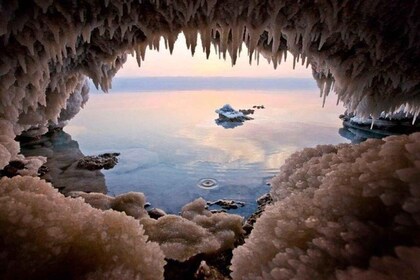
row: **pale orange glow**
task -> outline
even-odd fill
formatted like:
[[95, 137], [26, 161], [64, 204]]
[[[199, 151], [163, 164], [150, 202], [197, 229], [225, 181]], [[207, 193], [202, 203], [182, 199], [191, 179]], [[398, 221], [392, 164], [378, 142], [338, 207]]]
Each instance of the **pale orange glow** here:
[[[334, 129], [340, 126], [340, 121], [337, 117], [343, 110], [342, 106], [335, 106], [335, 101], [331, 98], [327, 99], [326, 108], [321, 108], [322, 100], [316, 91], [296, 91], [291, 94], [284, 91], [269, 92], [261, 91], [215, 91], [148, 93], [127, 94], [119, 93], [105, 95], [94, 95], [90, 98], [95, 100], [87, 104], [89, 110], [83, 110], [65, 130], [74, 135], [83, 134], [82, 120], [96, 119], [95, 129], [102, 131], [110, 129], [109, 124], [118, 127], [118, 133], [126, 138], [138, 139], [138, 135], [156, 134], [156, 128], [177, 138], [191, 141], [191, 148], [202, 146], [215, 152], [202, 155], [201, 160], [211, 162], [224, 162], [226, 167], [232, 168], [239, 162], [251, 164], [263, 161], [266, 169], [277, 169], [291, 153], [302, 146], [311, 145], [311, 133], [317, 134], [320, 129]], [[217, 116], [215, 110], [227, 103], [231, 104], [235, 109], [248, 109], [255, 105], [265, 105], [266, 109], [255, 111], [254, 120], [245, 123], [243, 127], [232, 129], [225, 129], [216, 126], [214, 121]], [[328, 143], [333, 139], [318, 139], [319, 144]], [[267, 147], [277, 152], [266, 154]], [[304, 98], [306, 102], [299, 102]], [[336, 138], [341, 139], [337, 133]], [[147, 116], [146, 120], [141, 116]], [[301, 136], [308, 133], [306, 137]]]
[[247, 53], [247, 48], [243, 45], [242, 52], [236, 63], [232, 68], [230, 57], [227, 57], [226, 61], [218, 57], [213, 48], [208, 61], [201, 47], [200, 39], [197, 46], [194, 57], [191, 56], [191, 51], [186, 48], [185, 37], [181, 33], [177, 41], [172, 55], [170, 55], [169, 50], [165, 49], [162, 40], [159, 51], [147, 49], [145, 60], [139, 69], [135, 57], [129, 56], [127, 61], [117, 75], [118, 77], [159, 76], [188, 76], [211, 77], [269, 77], [296, 78], [311, 77], [311, 69], [298, 64], [293, 71], [293, 58], [289, 54], [287, 61], [278, 66], [276, 71], [261, 55], [259, 65], [257, 65], [257, 61], [252, 61], [252, 65], [249, 65], [249, 59]]

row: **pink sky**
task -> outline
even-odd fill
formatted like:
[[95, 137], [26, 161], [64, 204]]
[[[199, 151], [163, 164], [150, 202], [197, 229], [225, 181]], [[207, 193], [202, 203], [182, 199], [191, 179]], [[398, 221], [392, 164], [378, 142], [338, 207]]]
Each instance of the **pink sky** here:
[[205, 54], [202, 50], [199, 38], [194, 57], [191, 56], [191, 52], [187, 48], [183, 34], [179, 34], [172, 56], [165, 47], [161, 39], [160, 51], [147, 49], [145, 59], [139, 69], [135, 57], [129, 56], [122, 69], [118, 72], [117, 77], [178, 76], [234, 77], [289, 78], [312, 78], [311, 69], [298, 64], [294, 70], [292, 66], [293, 62], [293, 57], [289, 54], [287, 61], [278, 66], [276, 70], [261, 55], [259, 66], [255, 60], [250, 66], [246, 48], [244, 44], [241, 54], [237, 61], [236, 65], [232, 68], [230, 57], [225, 60], [219, 58], [212, 46], [212, 51], [208, 60], [206, 59]]

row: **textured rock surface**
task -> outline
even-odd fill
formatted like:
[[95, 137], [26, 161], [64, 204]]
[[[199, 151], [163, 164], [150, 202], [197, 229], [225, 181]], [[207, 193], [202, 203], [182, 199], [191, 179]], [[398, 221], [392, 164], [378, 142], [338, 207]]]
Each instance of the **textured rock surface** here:
[[60, 129], [56, 129], [40, 137], [25, 139], [21, 142], [22, 153], [27, 159], [30, 157], [36, 158], [43, 157], [47, 158], [45, 165], [49, 170], [40, 177], [51, 183], [64, 194], [75, 190], [87, 192], [93, 192], [106, 193], [107, 189], [104, 175], [98, 170], [88, 170], [77, 168], [78, 161], [85, 156], [80, 150], [78, 142], [73, 140], [71, 136]]
[[409, 136], [393, 136], [380, 140], [369, 140], [359, 145], [344, 144], [336, 146], [319, 146], [315, 148], [307, 148], [292, 155], [281, 169], [280, 174], [273, 180], [271, 194], [275, 203], [266, 207], [265, 212], [257, 221], [251, 234], [244, 245], [235, 249], [231, 267], [233, 279], [290, 279], [294, 277], [307, 280], [308, 275], [315, 279], [337, 278], [342, 279], [381, 279], [385, 275], [399, 275], [403, 278], [414, 279], [420, 277], [417, 255], [420, 249], [420, 132]]
[[5, 279], [163, 279], [164, 255], [156, 243], [148, 242], [141, 225], [135, 219], [114, 211], [102, 211], [94, 209], [80, 199], [66, 198], [60, 194], [47, 183], [37, 178], [17, 176], [11, 179], [5, 178], [0, 179], [0, 278]]
[[[124, 62], [127, 53], [135, 53], [139, 63], [144, 60], [147, 47], [157, 48], [161, 35], [171, 50], [179, 32], [185, 32], [188, 46], [194, 54], [199, 32], [204, 50], [209, 55], [211, 43], [215, 44], [223, 56], [230, 55], [234, 64], [243, 39], [247, 44], [249, 57], [260, 54], [277, 65], [290, 50], [296, 63], [310, 63], [324, 98], [333, 89], [349, 110], [361, 115], [377, 117], [384, 111], [395, 112], [402, 106], [415, 115], [420, 111], [420, 69], [418, 65], [420, 54], [419, 1], [392, 0], [352, 1], [323, 0], [315, 1], [232, 1], [203, 0], [195, 1], [162, 0], [158, 1], [9, 1], [0, 3], [0, 158], [0, 169], [13, 160], [24, 160], [18, 156], [19, 146], [13, 139], [26, 130], [29, 136], [44, 134], [48, 126], [61, 123], [73, 115], [86, 99], [86, 76], [105, 91], [110, 87], [112, 77]], [[368, 142], [359, 146], [320, 147], [306, 150], [291, 157], [274, 183], [272, 195], [276, 201], [258, 221], [247, 243], [235, 251], [232, 268], [234, 278], [308, 278], [380, 277], [401, 271], [407, 277], [418, 277], [418, 268], [419, 224], [419, 133], [409, 136]], [[1, 180], [0, 244], [6, 254], [0, 254], [0, 273], [6, 278], [19, 278], [70, 275], [102, 279], [132, 279], [139, 274], [146, 278], [162, 278], [163, 256], [156, 244], [147, 243], [137, 222], [120, 213], [96, 211], [80, 201], [63, 198], [46, 184], [35, 179], [17, 177]], [[218, 216], [210, 216], [195, 206], [183, 212], [184, 218], [218, 235], [233, 235], [218, 229]], [[42, 159], [34, 159], [27, 175], [37, 175], [36, 166]]]
[[185, 261], [194, 256], [200, 254], [212, 254], [234, 248], [236, 244], [242, 237], [243, 233], [242, 226], [243, 218], [237, 215], [222, 213], [212, 213], [205, 209], [207, 203], [202, 199], [198, 199], [182, 207], [181, 216], [170, 215], [166, 215], [156, 220], [149, 218], [144, 218], [140, 221], [151, 240], [159, 243], [166, 257], [174, 260]]
[[151, 217], [145, 209], [145, 198], [143, 194], [133, 192], [122, 194], [116, 197], [112, 197], [101, 193], [87, 193], [74, 191], [67, 194], [73, 198], [80, 197], [87, 203], [96, 209], [107, 210], [112, 209], [121, 212], [138, 219], [143, 226], [146, 234], [150, 240], [158, 243], [164, 253], [166, 258], [179, 261], [185, 261], [199, 254], [212, 254], [225, 251], [233, 248], [243, 236], [242, 224], [243, 218], [237, 215], [222, 213], [212, 213], [205, 209], [207, 203], [202, 199], [198, 199], [184, 206], [182, 210], [181, 216], [172, 215], [168, 215], [161, 210], [156, 216]]

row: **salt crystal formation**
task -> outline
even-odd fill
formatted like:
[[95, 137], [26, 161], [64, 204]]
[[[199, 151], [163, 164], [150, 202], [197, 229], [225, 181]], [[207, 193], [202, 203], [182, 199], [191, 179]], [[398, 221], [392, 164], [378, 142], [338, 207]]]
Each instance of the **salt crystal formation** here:
[[[310, 64], [324, 99], [333, 90], [351, 113], [361, 116], [377, 118], [383, 112], [392, 114], [402, 107], [415, 118], [420, 110], [420, 69], [418, 65], [420, 54], [420, 6], [418, 0], [362, 1], [319, 0], [315, 1], [276, 0], [260, 1], [206, 0], [188, 1], [174, 0], [56, 1], [14, 1], [0, 2], [0, 169], [18, 158], [19, 146], [13, 139], [24, 131], [31, 136], [42, 135], [51, 124], [60, 126], [82, 106], [87, 96], [86, 77], [91, 78], [96, 86], [106, 91], [110, 88], [112, 78], [125, 61], [127, 54], [134, 54], [140, 66], [148, 47], [158, 49], [161, 36], [171, 52], [178, 34], [184, 32], [188, 47], [194, 55], [200, 34], [202, 50], [209, 56], [212, 43], [221, 57], [231, 56], [233, 65], [245, 41], [251, 62], [261, 54], [276, 67], [290, 50], [294, 63]], [[273, 197], [277, 202], [266, 209], [245, 245], [235, 250], [232, 268], [234, 278], [323, 278], [379, 277], [383, 274], [405, 273], [406, 278], [418, 278], [419, 210], [419, 133], [410, 136], [390, 137], [384, 141], [369, 141], [358, 146], [346, 145], [305, 150], [291, 157], [274, 183]], [[0, 272], [3, 278], [58, 278], [62, 276], [95, 279], [158, 279], [163, 277], [163, 254], [155, 243], [148, 243], [138, 222], [120, 213], [93, 209], [81, 201], [62, 197], [47, 184], [36, 179], [17, 177], [1, 180], [0, 195]], [[205, 228], [208, 220], [212, 221], [207, 229], [217, 235], [231, 237], [232, 233], [219, 231], [217, 218], [189, 210], [182, 215], [190, 222]], [[41, 158], [32, 164], [33, 169], [42, 162]], [[400, 269], [389, 270], [388, 265]]]
[[407, 136], [393, 136], [380, 140], [369, 140], [358, 145], [344, 144], [333, 146], [319, 146], [315, 148], [307, 148], [292, 155], [281, 169], [280, 174], [273, 180], [271, 194], [275, 202], [273, 206], [267, 206], [262, 216], [258, 219], [250, 236], [242, 247], [235, 248], [231, 267], [233, 279], [309, 279], [364, 279], [391, 279], [384, 276], [404, 279], [418, 279], [420, 275], [419, 257], [420, 243], [420, 132]]
[[127, 1], [50, 1], [11, 2], [0, 3], [0, 105], [1, 132], [5, 137], [0, 140], [1, 168], [17, 155], [16, 144], [10, 139], [31, 128], [37, 128], [36, 133], [42, 134], [48, 124], [56, 124], [67, 118], [63, 109], [74, 112], [69, 103], [75, 104], [73, 94], [86, 91], [85, 80], [87, 76], [105, 91], [110, 88], [112, 78], [125, 61], [127, 53], [136, 55], [139, 65], [144, 58], [147, 47], [158, 49], [160, 37], [164, 38], [167, 47], [172, 51], [177, 35], [183, 31], [193, 55], [197, 46], [199, 33], [203, 51], [209, 55], [211, 44], [215, 44], [221, 57], [229, 54], [234, 65], [244, 40], [247, 46], [250, 60], [261, 53], [276, 66], [286, 55], [288, 50], [292, 53], [294, 62], [311, 65], [324, 97], [333, 89], [350, 110], [358, 115], [378, 117], [381, 112], [394, 112], [403, 105], [406, 111], [417, 115], [420, 109], [419, 84], [420, 70], [418, 66], [420, 35], [418, 31], [420, 11], [418, 0], [408, 1], [399, 0], [387, 1], [295, 1], [289, 0], [260, 2], [255, 0], [241, 2], [209, 0], [189, 1], [171, 0]]
[[193, 256], [200, 254], [212, 254], [234, 248], [234, 246], [242, 236], [243, 232], [242, 228], [243, 218], [239, 216], [225, 213], [212, 213], [205, 209], [206, 201], [202, 199], [198, 199], [182, 207], [181, 216], [170, 215], [166, 215], [156, 220], [149, 218], [144, 218], [140, 221], [151, 240], [159, 243], [166, 257], [174, 260], [183, 261], [187, 260]]
[[148, 242], [141, 225], [135, 219], [114, 211], [103, 211], [92, 208], [81, 199], [66, 198], [60, 194], [49, 184], [37, 178], [17, 176], [11, 179], [3, 177], [0, 181], [0, 244], [1, 248], [0, 261], [0, 279], [163, 279], [164, 256], [157, 243]]
[[91, 205], [92, 207], [103, 210], [108, 210], [110, 209], [125, 213], [127, 215], [139, 219], [147, 216], [147, 212], [144, 208], [146, 200], [143, 193], [133, 192], [126, 193], [113, 197], [100, 193], [87, 193], [80, 191], [73, 191], [66, 194], [69, 196], [75, 198], [79, 197], [83, 198], [85, 202]]
[[150, 217], [144, 209], [145, 199], [144, 194], [131, 192], [114, 197], [98, 193], [70, 192], [68, 195], [72, 197], [82, 197], [85, 202], [98, 209], [105, 210], [111, 209], [122, 212], [139, 220], [143, 226], [146, 234], [150, 240], [159, 243], [160, 247], [164, 253], [166, 258], [181, 261], [185, 261], [199, 254], [212, 254], [234, 248], [234, 245], [242, 238], [243, 234], [242, 226], [243, 220], [241, 216], [223, 213], [212, 213], [205, 209], [206, 205], [206, 201], [202, 199], [198, 199], [184, 206], [180, 216], [172, 215], [165, 215], [156, 220]]

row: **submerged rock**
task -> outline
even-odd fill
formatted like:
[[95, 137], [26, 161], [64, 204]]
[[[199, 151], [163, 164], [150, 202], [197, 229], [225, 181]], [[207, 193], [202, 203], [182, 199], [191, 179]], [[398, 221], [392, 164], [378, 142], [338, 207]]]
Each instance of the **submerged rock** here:
[[237, 208], [245, 206], [245, 203], [240, 201], [229, 200], [225, 199], [220, 199], [218, 200], [213, 202], [209, 201], [207, 203], [208, 206], [216, 205], [220, 206], [224, 209], [228, 210], [233, 209], [237, 209]]
[[90, 170], [109, 169], [113, 168], [118, 162], [118, 158], [116, 157], [120, 155], [120, 153], [105, 153], [97, 156], [86, 156], [79, 160], [77, 166], [78, 168]]

